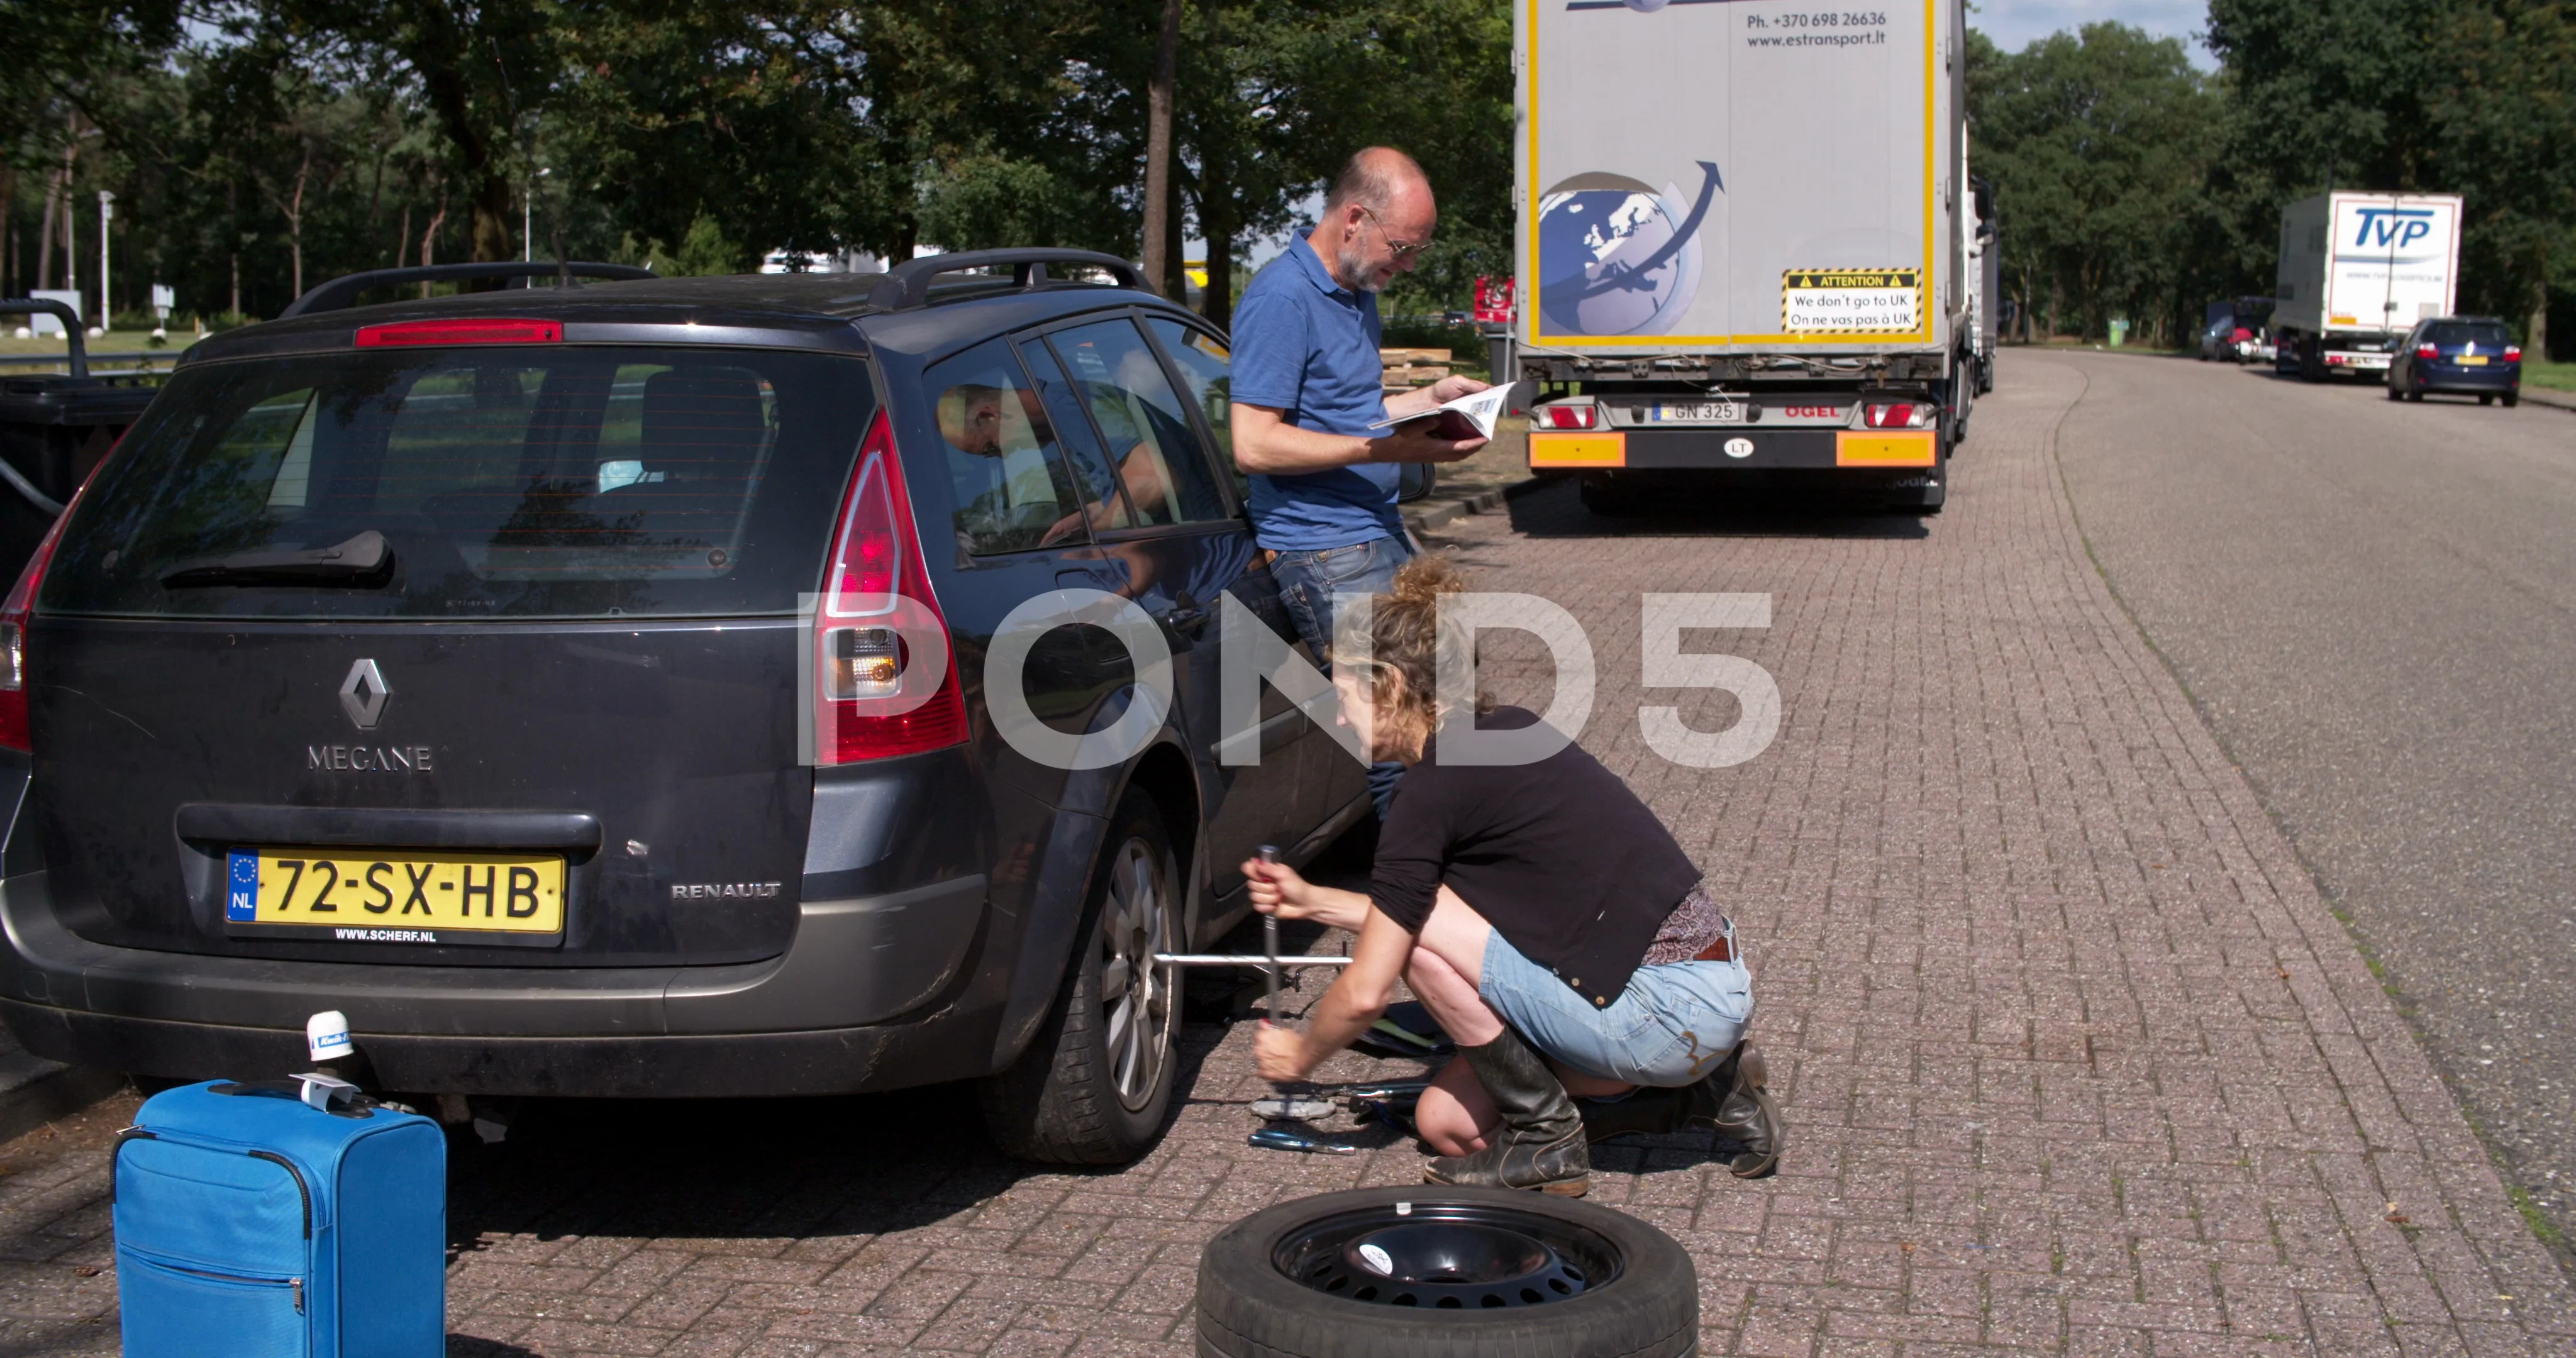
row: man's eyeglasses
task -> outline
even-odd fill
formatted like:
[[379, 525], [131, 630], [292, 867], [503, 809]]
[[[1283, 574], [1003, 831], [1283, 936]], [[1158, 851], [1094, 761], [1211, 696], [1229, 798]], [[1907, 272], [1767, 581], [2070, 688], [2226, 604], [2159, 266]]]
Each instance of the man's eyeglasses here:
[[1407, 242], [1398, 240], [1386, 231], [1383, 224], [1372, 210], [1363, 205], [1362, 210], [1387, 241], [1392, 258], [1398, 262], [1408, 261], [1426, 247], [1430, 242]]

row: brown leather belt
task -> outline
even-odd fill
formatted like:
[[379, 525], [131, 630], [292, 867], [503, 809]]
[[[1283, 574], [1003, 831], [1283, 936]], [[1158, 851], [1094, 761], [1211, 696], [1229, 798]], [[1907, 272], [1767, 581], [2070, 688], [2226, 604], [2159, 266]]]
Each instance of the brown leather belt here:
[[1697, 954], [1692, 960], [1697, 961], [1726, 962], [1733, 961], [1735, 956], [1731, 936], [1722, 933], [1717, 939]]

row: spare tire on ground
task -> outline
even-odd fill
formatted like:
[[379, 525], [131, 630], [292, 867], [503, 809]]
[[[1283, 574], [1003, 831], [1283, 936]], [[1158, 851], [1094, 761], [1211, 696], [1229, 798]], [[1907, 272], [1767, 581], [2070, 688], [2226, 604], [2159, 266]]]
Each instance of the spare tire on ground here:
[[1272, 1207], [1227, 1227], [1204, 1250], [1197, 1285], [1197, 1351], [1201, 1358], [1688, 1358], [1697, 1353], [1698, 1296], [1693, 1262], [1679, 1243], [1642, 1221], [1594, 1204], [1535, 1193], [1425, 1185], [1329, 1193]]

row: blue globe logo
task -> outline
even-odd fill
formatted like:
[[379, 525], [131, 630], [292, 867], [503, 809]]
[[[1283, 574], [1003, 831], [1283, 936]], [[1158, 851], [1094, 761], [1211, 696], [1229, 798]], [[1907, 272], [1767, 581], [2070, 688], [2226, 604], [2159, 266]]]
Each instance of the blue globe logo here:
[[1593, 336], [1668, 333], [1694, 299], [1702, 265], [1698, 229], [1717, 184], [1714, 166], [1708, 166], [1709, 181], [1696, 204], [1685, 209], [1680, 192], [1671, 186], [1660, 192], [1640, 181], [1604, 173], [1587, 173], [1568, 180], [1542, 196], [1539, 211], [1539, 310], [1545, 333]]

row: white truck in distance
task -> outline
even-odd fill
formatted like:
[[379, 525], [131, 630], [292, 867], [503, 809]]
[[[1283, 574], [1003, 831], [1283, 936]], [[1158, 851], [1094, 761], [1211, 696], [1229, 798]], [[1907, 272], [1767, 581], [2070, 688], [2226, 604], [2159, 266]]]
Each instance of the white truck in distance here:
[[2342, 371], [2379, 376], [2388, 368], [2393, 348], [2420, 319], [2454, 314], [2462, 201], [2457, 195], [2337, 192], [2293, 202], [2283, 212], [2272, 323], [2276, 342], [2276, 371], [2314, 381]]
[[1938, 512], [1977, 381], [1963, 103], [1963, 8], [1959, 0], [1874, 0], [1850, 7], [1795, 0], [1516, 0], [1518, 316], [1512, 346], [1498, 374], [1533, 384], [1531, 467], [1579, 472], [1586, 505], [1610, 513], [1680, 484], [1777, 484], [1915, 513]]

